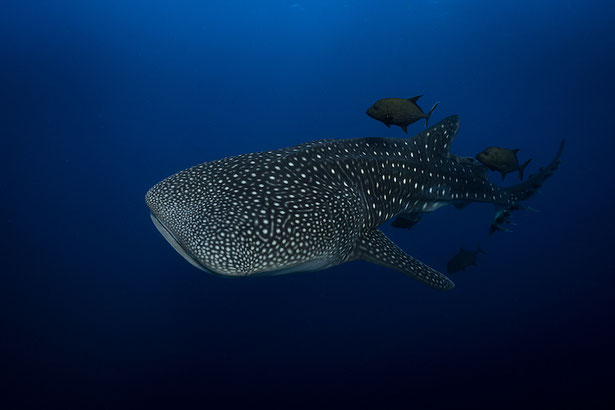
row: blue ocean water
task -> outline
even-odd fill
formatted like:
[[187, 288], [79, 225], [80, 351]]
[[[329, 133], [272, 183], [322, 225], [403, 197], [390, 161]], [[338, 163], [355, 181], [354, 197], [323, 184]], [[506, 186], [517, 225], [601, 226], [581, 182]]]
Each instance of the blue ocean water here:
[[[137, 408], [338, 407], [402, 408], [553, 408], [572, 405], [594, 408], [613, 403], [613, 222], [614, 182], [612, 176], [615, 51], [614, 3], [596, 0], [546, 1], [299, 1], [12, 1], [0, 3], [0, 130], [3, 171], [1, 211], [3, 264], [1, 289], [3, 346], [1, 409]], [[382, 229], [409, 254], [442, 271], [460, 246], [473, 249], [478, 242], [488, 253], [479, 255], [478, 266], [451, 276], [457, 287], [450, 292], [437, 292], [399, 273], [363, 262], [353, 262], [319, 272], [243, 280], [224, 279], [196, 270], [172, 249], [151, 223], [143, 195], [153, 184], [184, 168], [226, 156], [283, 147], [325, 137], [405, 136], [399, 127], [387, 128], [364, 113], [378, 98], [420, 95], [424, 110], [440, 100], [431, 122], [459, 113], [462, 123], [451, 152], [470, 157], [491, 144], [520, 149], [520, 159], [534, 158], [525, 174], [532, 174], [552, 159], [562, 138], [568, 140], [560, 169], [528, 203], [541, 212], [515, 214], [515, 232], [487, 235], [493, 206], [472, 204], [461, 212], [450, 206], [430, 214], [408, 232], [385, 225]], [[409, 126], [409, 136], [425, 129], [422, 121]], [[519, 181], [513, 173], [502, 184]]]

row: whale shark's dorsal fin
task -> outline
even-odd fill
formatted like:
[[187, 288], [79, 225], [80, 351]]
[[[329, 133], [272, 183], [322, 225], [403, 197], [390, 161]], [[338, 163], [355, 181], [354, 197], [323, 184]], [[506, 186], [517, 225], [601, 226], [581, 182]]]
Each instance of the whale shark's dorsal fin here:
[[430, 157], [447, 156], [450, 154], [450, 146], [459, 128], [459, 118], [456, 114], [448, 117], [431, 127], [412, 137], [410, 141], [417, 146], [420, 151]]
[[444, 275], [410, 256], [407, 254], [388, 238], [378, 229], [373, 229], [363, 233], [357, 240], [351, 256], [349, 260], [364, 260], [379, 265], [399, 271], [427, 285], [440, 290], [448, 290], [454, 288], [454, 283]]

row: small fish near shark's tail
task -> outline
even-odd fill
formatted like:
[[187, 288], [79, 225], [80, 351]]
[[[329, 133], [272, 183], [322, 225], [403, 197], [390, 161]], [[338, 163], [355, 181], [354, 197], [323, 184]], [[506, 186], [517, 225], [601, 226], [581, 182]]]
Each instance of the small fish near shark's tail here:
[[496, 205], [496, 211], [490, 229], [490, 234], [496, 231], [509, 231], [504, 225], [510, 222], [508, 220], [513, 211], [520, 210], [530, 209], [518, 203], [521, 201], [525, 201], [535, 194], [544, 183], [554, 172], [559, 167], [561, 154], [565, 145], [565, 140], [562, 140], [556, 155], [549, 165], [540, 169], [539, 173], [532, 175], [525, 181], [513, 186], [504, 189], [509, 193], [515, 202], [513, 205]]

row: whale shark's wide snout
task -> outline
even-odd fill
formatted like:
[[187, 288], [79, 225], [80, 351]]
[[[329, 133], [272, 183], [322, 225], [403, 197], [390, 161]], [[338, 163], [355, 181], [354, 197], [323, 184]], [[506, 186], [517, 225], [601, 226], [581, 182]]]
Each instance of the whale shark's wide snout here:
[[190, 231], [195, 232], [198, 222], [195, 218], [194, 211], [184, 202], [179, 198], [174, 200], [166, 197], [164, 201], [160, 201], [161, 193], [161, 185], [165, 183], [164, 180], [150, 189], [147, 193], [145, 199], [147, 205], [150, 210], [151, 219], [158, 230], [174, 249], [183, 257], [194, 266], [204, 271], [211, 272], [199, 259], [194, 244], [194, 238], [191, 239], [186, 233]]
[[163, 236], [176, 251], [190, 263], [194, 266], [200, 269], [206, 271], [210, 271], [206, 267], [201, 264], [180, 242], [173, 232], [166, 227], [153, 213], [149, 213], [154, 224], [159, 231]]
[[222, 195], [217, 191], [209, 189], [209, 182], [205, 182], [203, 186], [196, 184], [191, 174], [197, 166], [169, 177], [155, 185], [146, 193], [145, 200], [151, 214], [151, 219], [158, 230], [177, 252], [194, 266], [209, 273], [224, 276], [245, 276], [252, 272], [250, 244], [251, 236], [247, 240], [237, 239], [241, 232], [250, 232], [251, 227], [245, 227], [245, 221], [237, 219], [236, 212], [227, 209]]

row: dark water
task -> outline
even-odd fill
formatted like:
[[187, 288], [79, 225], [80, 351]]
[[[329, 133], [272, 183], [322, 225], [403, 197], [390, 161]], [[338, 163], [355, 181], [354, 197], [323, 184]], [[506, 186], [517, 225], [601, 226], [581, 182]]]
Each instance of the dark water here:
[[[0, 4], [0, 96], [2, 255], [2, 408], [227, 408], [290, 404], [383, 408], [560, 408], [565, 404], [595, 408], [613, 401], [613, 200], [615, 9], [610, 1], [202, 1], [6, 2]], [[222, 279], [196, 270], [173, 251], [151, 223], [143, 198], [148, 187], [184, 167], [230, 155], [282, 147], [324, 137], [404, 136], [399, 127], [388, 128], [365, 115], [366, 108], [381, 97], [411, 97], [421, 93], [424, 110], [440, 100], [432, 121], [459, 113], [463, 123], [451, 151], [470, 156], [491, 144], [520, 149], [520, 159], [534, 158], [525, 175], [551, 160], [562, 137], [568, 139], [560, 169], [528, 204], [542, 212], [517, 214], [515, 233], [487, 235], [493, 207], [473, 204], [461, 212], [450, 206], [427, 216], [411, 231], [383, 228], [408, 253], [441, 270], [462, 245], [472, 249], [478, 242], [489, 254], [479, 256], [479, 266], [453, 276], [457, 288], [440, 293], [393, 271], [358, 261], [315, 273], [243, 280]], [[425, 127], [417, 121], [408, 131], [412, 135]], [[504, 183], [519, 180], [513, 173]]]

